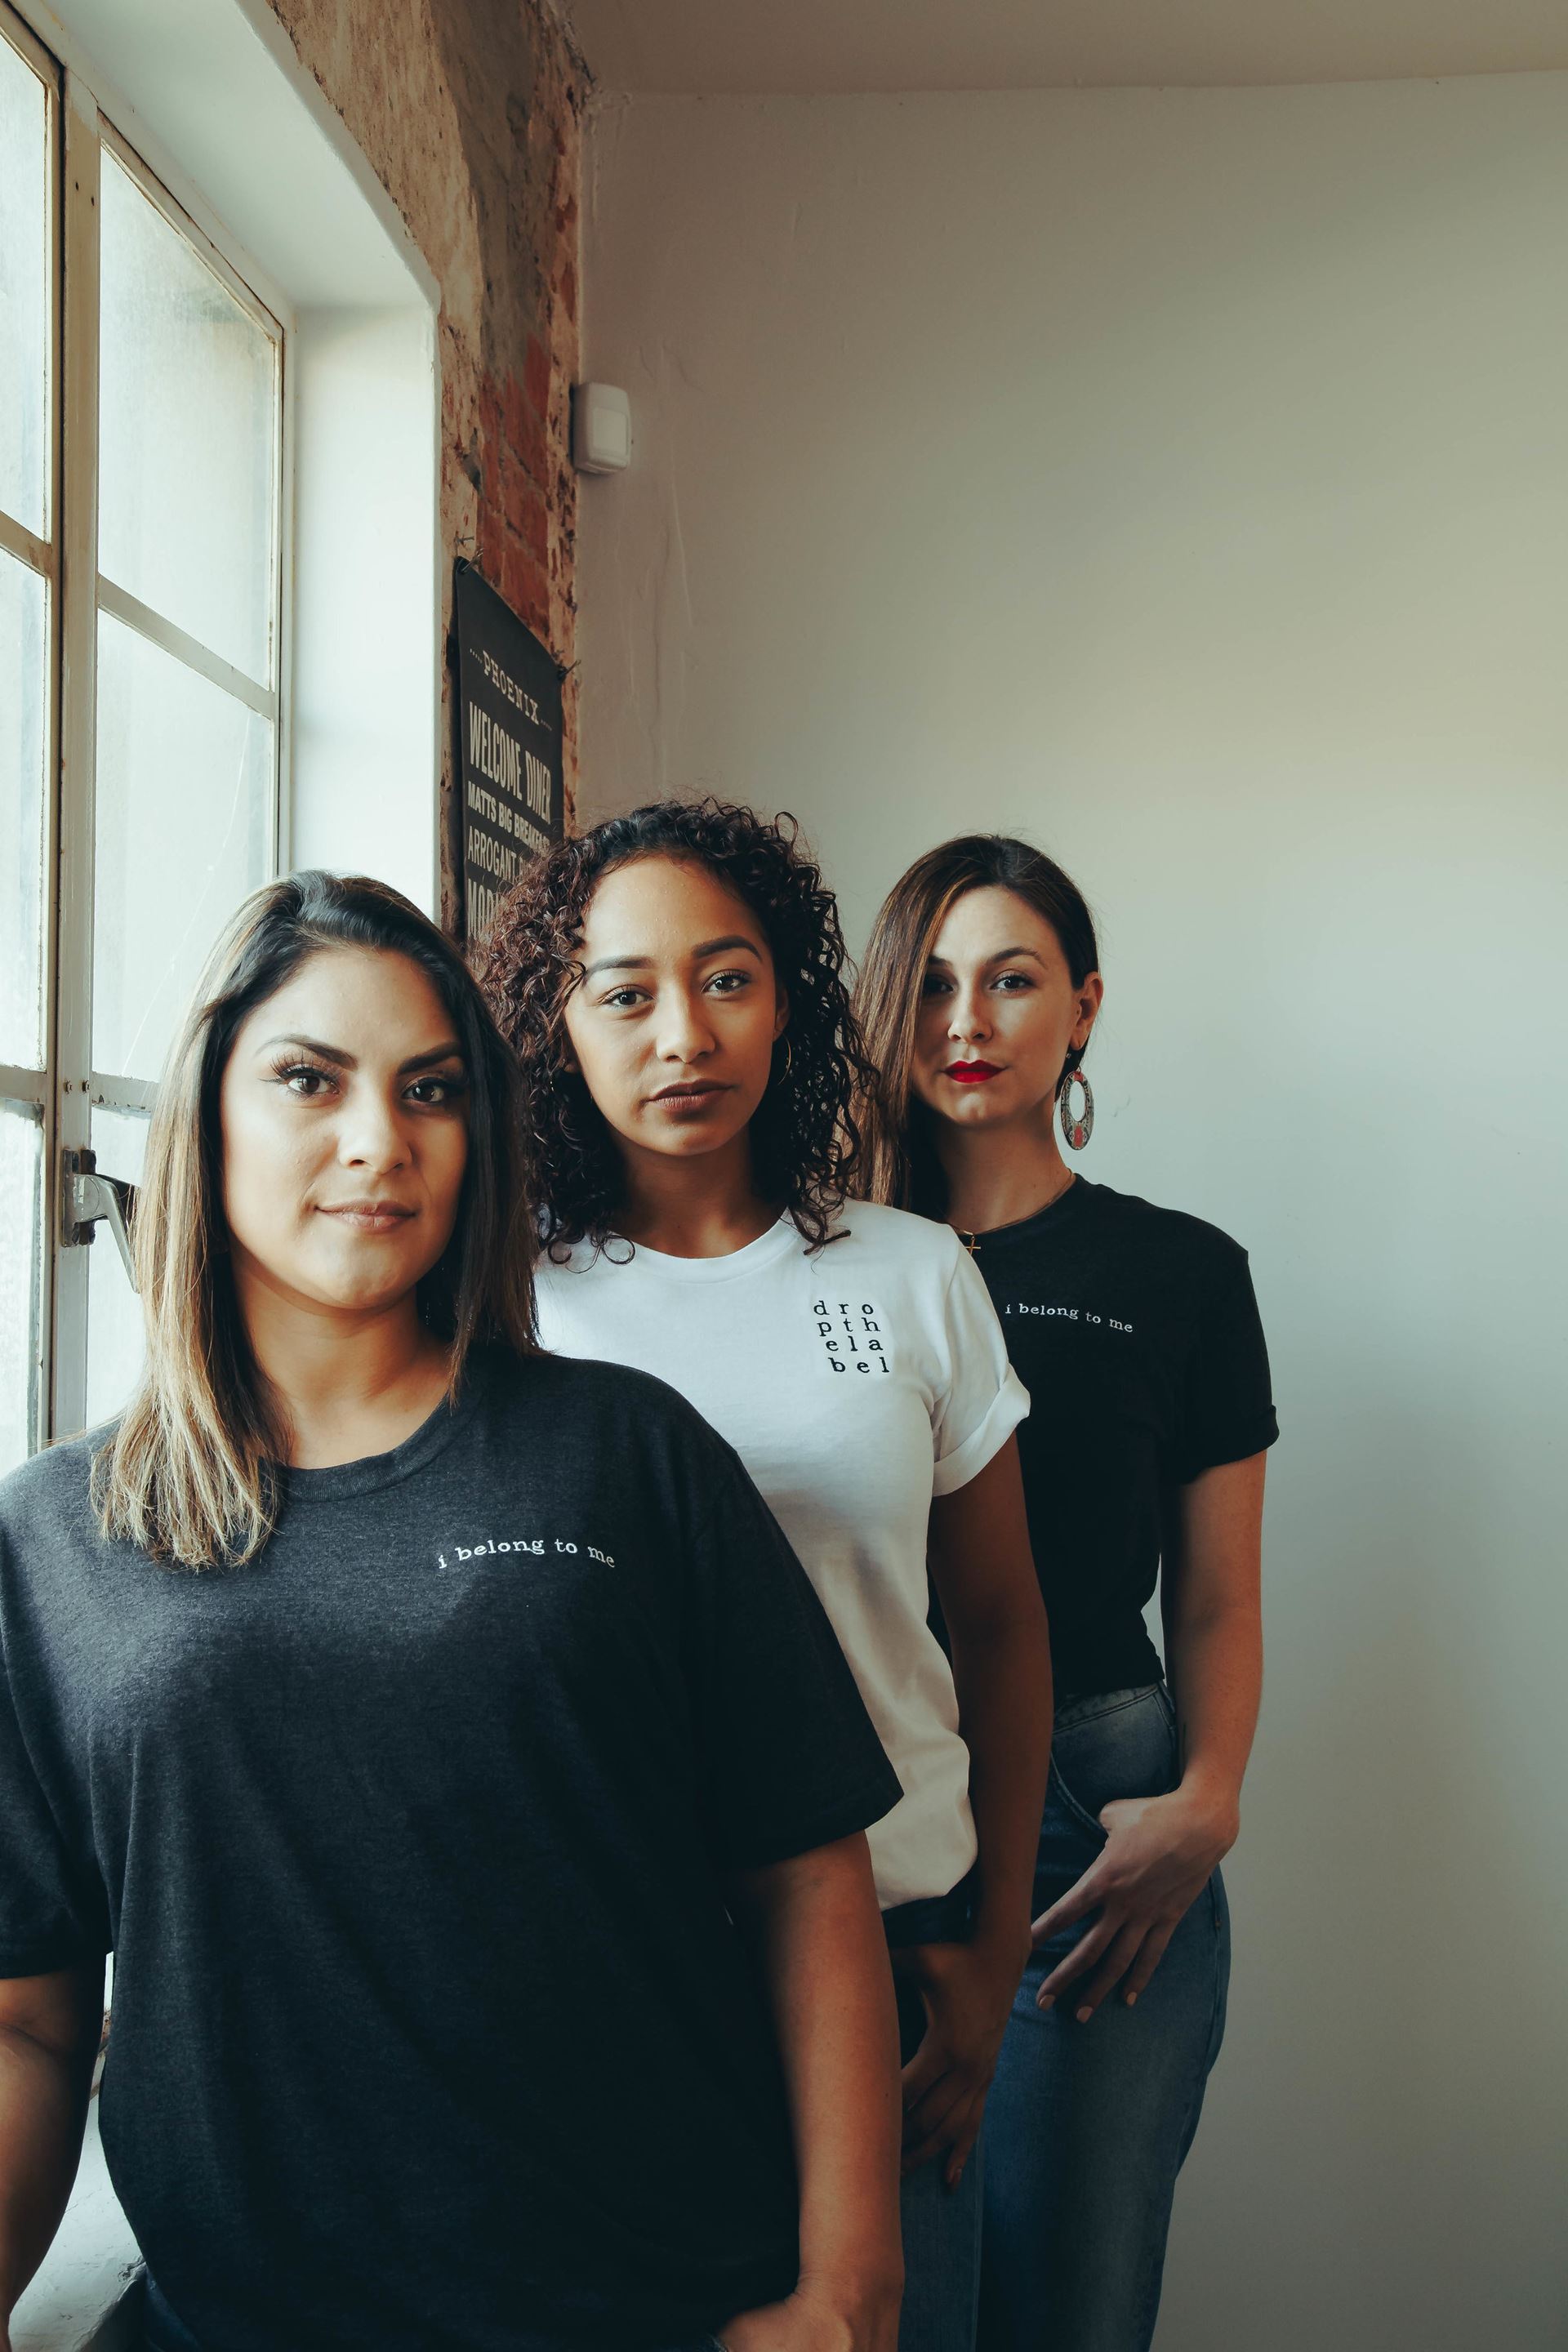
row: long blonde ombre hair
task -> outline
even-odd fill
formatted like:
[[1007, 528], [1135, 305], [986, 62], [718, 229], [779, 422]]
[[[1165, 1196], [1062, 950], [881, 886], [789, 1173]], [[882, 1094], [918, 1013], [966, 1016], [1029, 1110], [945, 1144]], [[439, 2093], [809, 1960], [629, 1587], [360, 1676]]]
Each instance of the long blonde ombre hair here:
[[134, 1396], [94, 1459], [94, 1497], [102, 1530], [174, 1565], [195, 1569], [237, 1565], [256, 1557], [273, 1528], [284, 1437], [249, 1347], [229, 1267], [219, 1100], [222, 1077], [240, 1024], [319, 949], [356, 948], [405, 955], [431, 982], [453, 1022], [468, 1075], [468, 1157], [453, 1234], [442, 1257], [418, 1287], [421, 1318], [451, 1344], [450, 1398], [458, 1392], [470, 1347], [495, 1340], [525, 1353], [535, 1347], [531, 1271], [535, 1248], [517, 1070], [457, 949], [411, 902], [380, 881], [306, 870], [262, 887], [239, 907], [211, 954], [168, 1060], [152, 1124], [133, 1230], [133, 1252], [146, 1328], [146, 1361]]

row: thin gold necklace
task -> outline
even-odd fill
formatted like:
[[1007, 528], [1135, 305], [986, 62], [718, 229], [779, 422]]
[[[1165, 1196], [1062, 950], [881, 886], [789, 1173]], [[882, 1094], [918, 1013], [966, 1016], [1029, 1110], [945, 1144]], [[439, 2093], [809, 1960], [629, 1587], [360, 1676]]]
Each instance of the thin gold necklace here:
[[[1052, 1193], [1020, 1218], [1009, 1220], [1006, 1225], [985, 1230], [992, 1234], [1011, 1229], [1015, 1225], [1024, 1223], [1041, 1214], [1061, 1198], [1076, 1181], [1077, 1171], [1069, 1169], [1065, 1171], [1065, 1180]], [[955, 1226], [954, 1229], [968, 1253], [973, 1256], [978, 1253], [983, 1237], [983, 1234]]]

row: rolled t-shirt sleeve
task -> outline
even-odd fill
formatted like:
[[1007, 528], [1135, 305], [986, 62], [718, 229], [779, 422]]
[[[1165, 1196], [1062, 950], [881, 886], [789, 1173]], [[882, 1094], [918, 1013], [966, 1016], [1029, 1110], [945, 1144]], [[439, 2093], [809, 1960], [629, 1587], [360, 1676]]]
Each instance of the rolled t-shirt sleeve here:
[[834, 1842], [882, 1819], [902, 1794], [823, 1607], [800, 1563], [735, 1454], [700, 1423], [688, 1442], [686, 1654], [704, 1805], [725, 1867], [759, 1867]]
[[939, 1345], [939, 1382], [933, 1408], [934, 1496], [952, 1494], [969, 1483], [989, 1464], [1029, 1412], [1029, 1398], [1009, 1360], [1001, 1327], [983, 1278], [955, 1234], [952, 1238], [954, 1258], [944, 1294]]
[[1197, 1339], [1189, 1361], [1176, 1470], [1178, 1483], [1188, 1483], [1207, 1469], [1246, 1459], [1273, 1444], [1279, 1434], [1266, 1342], [1245, 1250], [1227, 1241], [1223, 1256], [1203, 1283], [1198, 1307]]

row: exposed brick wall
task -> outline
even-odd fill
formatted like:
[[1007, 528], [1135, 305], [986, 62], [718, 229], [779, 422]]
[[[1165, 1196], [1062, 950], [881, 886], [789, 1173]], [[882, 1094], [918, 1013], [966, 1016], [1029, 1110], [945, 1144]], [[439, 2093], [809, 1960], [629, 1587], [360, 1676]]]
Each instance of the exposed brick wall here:
[[[575, 479], [569, 456], [569, 394], [578, 365], [578, 270], [581, 134], [588, 77], [550, 0], [269, 0], [298, 52], [386, 188], [441, 289], [439, 339], [442, 397], [441, 527], [447, 607], [453, 559], [466, 554], [566, 666], [575, 662]], [[458, 901], [458, 817], [452, 788], [451, 676], [447, 672], [443, 766], [443, 916], [450, 921]], [[566, 684], [568, 814], [575, 779], [576, 681]]]

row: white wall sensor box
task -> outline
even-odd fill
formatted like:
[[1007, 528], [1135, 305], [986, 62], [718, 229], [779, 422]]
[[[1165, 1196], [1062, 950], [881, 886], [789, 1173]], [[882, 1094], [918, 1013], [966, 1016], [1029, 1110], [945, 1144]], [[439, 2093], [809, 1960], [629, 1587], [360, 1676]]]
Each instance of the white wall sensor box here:
[[573, 398], [573, 458], [579, 472], [604, 473], [622, 470], [629, 465], [631, 450], [630, 404], [627, 393], [617, 387], [598, 383], [581, 383], [574, 388]]

